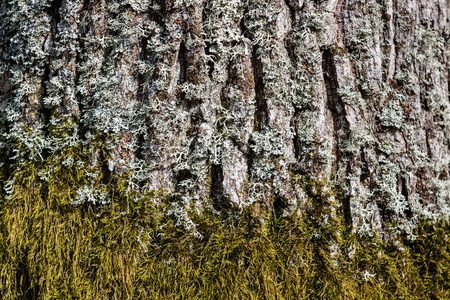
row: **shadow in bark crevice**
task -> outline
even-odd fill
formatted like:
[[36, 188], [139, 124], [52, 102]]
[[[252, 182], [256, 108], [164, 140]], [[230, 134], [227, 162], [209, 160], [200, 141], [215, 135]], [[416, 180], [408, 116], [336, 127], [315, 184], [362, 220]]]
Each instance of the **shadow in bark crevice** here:
[[[322, 53], [322, 65], [323, 77], [325, 85], [327, 98], [326, 107], [331, 113], [333, 124], [333, 131], [334, 147], [333, 151], [336, 158], [334, 165], [334, 172], [336, 173], [340, 162], [347, 156], [340, 148], [340, 144], [349, 138], [349, 124], [345, 117], [346, 112], [342, 100], [337, 91], [338, 87], [336, 67], [333, 53], [328, 49], [324, 49]], [[350, 195], [343, 193], [340, 196], [343, 208], [346, 225], [352, 225], [350, 203]], [[350, 172], [351, 167], [348, 161], [345, 167]]]

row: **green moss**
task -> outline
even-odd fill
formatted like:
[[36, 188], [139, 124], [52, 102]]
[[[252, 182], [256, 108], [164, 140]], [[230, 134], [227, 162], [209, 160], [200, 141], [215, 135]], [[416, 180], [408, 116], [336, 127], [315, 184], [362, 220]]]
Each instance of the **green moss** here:
[[[351, 232], [345, 224], [338, 202], [343, 200], [341, 195], [328, 188], [326, 181], [307, 176], [294, 176], [294, 180], [303, 191], [307, 199], [303, 208], [288, 215], [283, 212], [282, 199], [274, 202], [273, 208], [263, 213], [254, 211], [257, 204], [240, 210], [232, 207], [219, 214], [204, 208], [203, 212], [189, 211], [189, 218], [196, 224], [195, 231], [177, 225], [176, 216], [167, 213], [173, 199], [160, 193], [145, 194], [129, 191], [127, 175], [93, 179], [75, 164], [71, 166], [54, 163], [66, 160], [69, 155], [79, 162], [89, 158], [77, 154], [82, 149], [68, 148], [60, 155], [49, 156], [44, 162], [26, 164], [13, 174], [16, 182], [15, 192], [10, 200], [1, 195], [0, 207], [0, 298], [5, 299], [194, 299], [201, 298], [218, 299], [266, 298], [295, 299], [424, 299], [449, 297], [450, 268], [448, 224], [423, 222], [417, 227], [417, 238], [413, 241], [400, 234], [398, 240], [384, 243], [377, 237], [363, 238]], [[98, 206], [91, 202], [84, 202], [77, 206], [69, 205], [79, 188], [86, 184], [105, 189], [111, 201], [110, 205]], [[46, 171], [45, 181], [38, 176], [42, 170]], [[196, 237], [195, 232], [201, 233], [202, 238]]]

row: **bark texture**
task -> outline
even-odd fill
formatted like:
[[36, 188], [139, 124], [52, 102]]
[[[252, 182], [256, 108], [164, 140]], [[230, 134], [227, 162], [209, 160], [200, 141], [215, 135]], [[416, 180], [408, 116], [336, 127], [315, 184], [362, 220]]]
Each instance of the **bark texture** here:
[[[129, 0], [123, 1], [53, 0], [10, 1], [0, 0], [0, 77], [1, 145], [9, 159], [2, 162], [12, 172], [28, 161], [38, 161], [67, 147], [88, 145], [92, 165], [98, 165], [103, 175], [131, 173], [130, 188], [142, 190], [163, 190], [174, 195], [174, 211], [182, 217], [184, 207], [211, 205], [216, 211], [231, 206], [255, 205], [261, 208], [272, 206], [276, 197], [289, 209], [301, 206], [304, 195], [293, 179], [306, 175], [327, 179], [330, 187], [339, 190], [338, 206], [342, 206], [355, 230], [363, 234], [390, 228], [410, 230], [418, 217], [447, 218], [450, 214], [449, 14], [450, 6], [447, 0], [173, 0]], [[77, 164], [77, 157], [66, 157], [65, 164]], [[13, 189], [13, 178], [6, 185], [7, 194]], [[88, 185], [84, 192], [95, 193]]]

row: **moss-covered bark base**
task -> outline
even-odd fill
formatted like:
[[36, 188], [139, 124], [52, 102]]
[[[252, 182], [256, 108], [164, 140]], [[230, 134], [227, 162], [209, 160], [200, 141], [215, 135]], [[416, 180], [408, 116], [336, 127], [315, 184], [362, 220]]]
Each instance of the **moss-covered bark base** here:
[[370, 238], [353, 234], [344, 220], [344, 210], [326, 201], [332, 191], [323, 192], [324, 184], [307, 177], [300, 184], [307, 198], [302, 212], [287, 213], [282, 209], [274, 208], [264, 216], [253, 206], [240, 210], [231, 209], [218, 214], [205, 208], [201, 213], [190, 210], [189, 217], [195, 225], [195, 231], [177, 224], [179, 217], [171, 213], [173, 198], [159, 195], [139, 195], [126, 188], [126, 180], [110, 177], [104, 185], [111, 203], [100, 207], [89, 202], [76, 206], [71, 203], [78, 183], [76, 173], [63, 172], [54, 177], [52, 171], [45, 172], [34, 170], [32, 165], [16, 174], [15, 191], [0, 197], [0, 299], [450, 299], [450, 260], [449, 225], [422, 221], [414, 233], [417, 237], [398, 235], [398, 239], [383, 243], [376, 235]]

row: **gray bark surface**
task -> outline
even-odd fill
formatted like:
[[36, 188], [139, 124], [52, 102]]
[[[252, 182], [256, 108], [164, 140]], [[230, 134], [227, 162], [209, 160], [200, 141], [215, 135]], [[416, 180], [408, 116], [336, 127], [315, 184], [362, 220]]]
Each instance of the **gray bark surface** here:
[[[254, 204], [269, 208], [277, 196], [290, 208], [301, 207], [304, 196], [292, 177], [309, 175], [329, 180], [329, 186], [340, 191], [337, 205], [343, 207], [353, 228], [363, 234], [372, 230], [385, 231], [393, 220], [396, 229], [411, 230], [419, 216], [447, 219], [450, 213], [449, 14], [450, 6], [447, 0], [245, 0], [163, 0], [89, 1], [85, 0], [25, 1], [0, 0], [0, 78], [1, 146], [11, 158], [4, 162], [14, 171], [26, 161], [39, 160], [68, 146], [90, 145], [92, 165], [99, 165], [102, 172], [116, 174], [131, 172], [130, 188], [143, 190], [162, 190], [180, 197], [174, 205], [181, 215], [183, 207], [210, 205], [219, 210], [231, 205], [239, 207]], [[59, 136], [57, 128], [64, 128], [65, 136]]]

